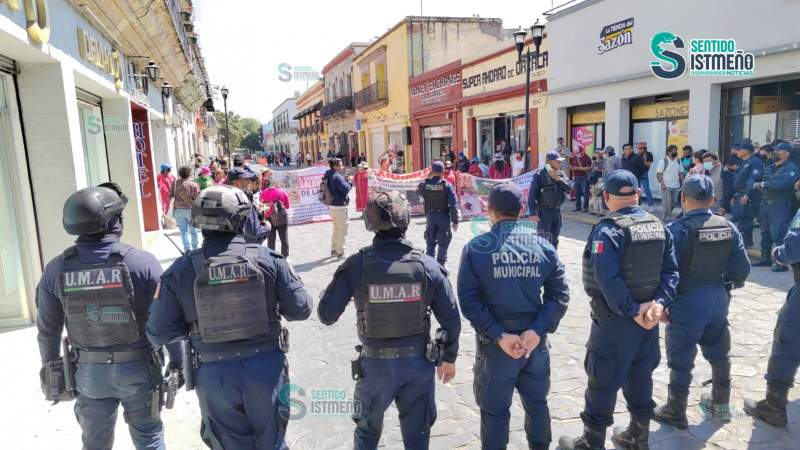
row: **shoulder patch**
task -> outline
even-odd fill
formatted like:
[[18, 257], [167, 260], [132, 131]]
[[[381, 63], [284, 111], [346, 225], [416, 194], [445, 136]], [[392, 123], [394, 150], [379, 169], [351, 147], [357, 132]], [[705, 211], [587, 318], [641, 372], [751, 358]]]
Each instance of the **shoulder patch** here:
[[595, 254], [602, 254], [604, 249], [604, 246], [602, 241], [597, 240], [592, 242], [592, 253]]

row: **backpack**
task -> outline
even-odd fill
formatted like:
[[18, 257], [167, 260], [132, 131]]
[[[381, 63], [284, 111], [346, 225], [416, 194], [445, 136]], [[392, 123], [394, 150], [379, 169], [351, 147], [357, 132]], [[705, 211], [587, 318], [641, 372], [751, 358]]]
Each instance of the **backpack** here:
[[331, 192], [328, 184], [329, 178], [327, 177], [323, 177], [320, 184], [320, 191], [318, 195], [318, 200], [323, 204], [327, 206], [332, 205], [333, 201], [333, 196]]
[[287, 225], [288, 221], [288, 215], [286, 210], [282, 202], [278, 200], [273, 203], [273, 209], [272, 213], [268, 218], [269, 222], [275, 227], [279, 227]]

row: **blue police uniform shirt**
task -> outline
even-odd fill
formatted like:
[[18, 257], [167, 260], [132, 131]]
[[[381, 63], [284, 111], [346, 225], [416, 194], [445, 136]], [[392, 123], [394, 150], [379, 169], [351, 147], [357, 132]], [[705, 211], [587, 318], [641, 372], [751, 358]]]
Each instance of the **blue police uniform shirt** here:
[[[36, 295], [38, 338], [40, 353], [43, 364], [59, 357], [61, 336], [64, 328], [65, 316], [62, 303], [58, 297], [57, 284], [64, 266], [62, 254], [49, 261], [38, 285]], [[134, 291], [134, 312], [144, 318], [156, 292], [162, 269], [156, 258], [148, 252], [132, 248], [126, 254], [123, 260], [129, 270]], [[117, 234], [107, 234], [99, 239], [87, 236], [81, 236], [75, 242], [80, 262], [87, 264], [97, 264], [105, 262], [109, 257], [113, 246], [121, 241]], [[134, 344], [102, 347], [103, 351], [120, 351], [146, 348], [151, 346], [144, 335]], [[169, 349], [171, 360], [180, 360], [177, 345]]]
[[794, 194], [794, 185], [800, 177], [800, 173], [796, 165], [792, 162], [788, 160], [781, 164], [773, 163], [769, 176], [764, 178], [764, 191], [772, 193], [776, 193], [782, 198], [791, 198]]
[[[603, 220], [594, 229], [590, 237], [591, 246], [590, 263], [603, 296], [610, 310], [616, 314], [631, 317], [635, 317], [639, 312], [639, 305], [630, 294], [621, 276], [621, 263], [626, 243], [625, 231], [610, 220]], [[665, 244], [662, 258], [661, 281], [653, 299], [667, 308], [675, 301], [679, 275], [672, 235], [669, 230], [665, 230]], [[617, 213], [635, 216], [641, 216], [647, 214], [639, 206], [621, 208]]]
[[[447, 195], [448, 209], [450, 220], [453, 224], [457, 224], [459, 221], [459, 214], [460, 214], [454, 188], [449, 182], [445, 181], [445, 191]], [[419, 196], [423, 196], [424, 184], [430, 184], [439, 183], [443, 181], [440, 176], [434, 176], [427, 179], [418, 186], [417, 193]]]
[[[533, 174], [529, 191], [528, 202], [529, 215], [538, 215], [538, 201], [537, 196], [542, 187], [545, 186], [546, 177], [551, 178], [548, 172], [548, 165], [537, 169]], [[561, 191], [561, 195], [565, 195], [570, 189], [569, 181], [564, 175], [557, 180], [553, 180], [556, 185]]]
[[[441, 327], [447, 331], [448, 335], [443, 361], [450, 363], [455, 362], [458, 352], [458, 338], [461, 327], [460, 317], [453, 292], [445, 269], [432, 257], [423, 254], [422, 260], [427, 276], [427, 285], [425, 299]], [[362, 252], [349, 256], [335, 273], [333, 279], [322, 294], [317, 308], [319, 320], [327, 326], [336, 323], [357, 290], [363, 284], [361, 279], [363, 260]], [[383, 260], [396, 260], [407, 254], [413, 246], [410, 242], [401, 239], [389, 238], [381, 238], [376, 236], [373, 241], [377, 252]], [[424, 345], [429, 337], [421, 334], [407, 337], [389, 339], [358, 337], [363, 344], [382, 348]]]
[[773, 257], [776, 262], [785, 265], [800, 263], [800, 210], [798, 210], [795, 215], [790, 224], [790, 228], [784, 240], [784, 243], [773, 250]]
[[[147, 336], [153, 344], [160, 345], [179, 340], [189, 334], [192, 324], [186, 321], [183, 309], [192, 310], [195, 306], [194, 290], [195, 274], [190, 255], [184, 255], [175, 261], [162, 275], [158, 298], [150, 305], [150, 315], [146, 328]], [[265, 273], [273, 273], [275, 277], [274, 293], [265, 292], [265, 296], [273, 295], [276, 300], [277, 309], [280, 316], [290, 321], [307, 319], [310, 315], [313, 301], [305, 289], [302, 281], [288, 264], [283, 257], [275, 254], [265, 247], [260, 247], [257, 262]], [[249, 339], [226, 343], [210, 344], [203, 343], [199, 334], [191, 336], [193, 348], [198, 352], [228, 350], [235, 348], [245, 349], [264, 342], [277, 340], [280, 327], [272, 326], [269, 331]], [[242, 237], [230, 234], [214, 233], [204, 233], [204, 242], [203, 249], [205, 257], [213, 257], [227, 251], [244, 254], [246, 242]], [[268, 281], [266, 289], [271, 289]]]
[[[733, 231], [733, 241], [730, 256], [727, 262], [724, 279], [717, 282], [705, 282], [704, 285], [720, 285], [724, 281], [734, 282], [735, 283], [744, 282], [749, 275], [751, 267], [741, 234], [735, 226], [730, 224]], [[712, 213], [710, 209], [696, 209], [685, 213], [677, 220], [670, 222], [667, 227], [672, 235], [675, 251], [676, 263], [680, 266], [682, 256], [686, 247], [691, 245], [688, 234], [689, 230], [688, 221], [691, 221], [698, 226], [711, 217]], [[682, 283], [683, 279], [678, 281], [682, 289], [685, 287]]]
[[505, 220], [494, 224], [491, 230], [474, 238], [463, 248], [457, 284], [460, 307], [464, 315], [478, 332], [493, 340], [499, 339], [506, 330], [500, 322], [527, 316], [533, 317], [530, 328], [541, 337], [555, 330], [566, 311], [569, 299], [569, 291], [565, 281], [565, 270], [553, 245], [538, 235], [528, 222]]
[[734, 176], [733, 184], [735, 192], [740, 193], [747, 192], [748, 195], [756, 194], [758, 192], [753, 190], [753, 184], [760, 175], [763, 170], [763, 163], [759, 158], [752, 156], [746, 160], [742, 160], [739, 164]]

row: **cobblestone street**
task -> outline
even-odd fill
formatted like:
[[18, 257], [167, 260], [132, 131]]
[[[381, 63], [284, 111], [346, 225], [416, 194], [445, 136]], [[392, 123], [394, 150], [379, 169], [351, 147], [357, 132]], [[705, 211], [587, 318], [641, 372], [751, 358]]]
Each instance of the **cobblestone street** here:
[[[742, 398], [746, 396], [761, 398], [764, 393], [763, 373], [766, 369], [775, 317], [791, 284], [791, 274], [777, 274], [755, 267], [746, 287], [735, 292], [731, 312], [735, 416], [731, 423], [724, 425], [717, 421], [704, 421], [698, 404], [702, 381], [710, 378], [710, 368], [704, 360], [698, 359], [690, 401], [690, 428], [685, 432], [653, 423], [651, 437], [652, 449], [761, 449], [800, 448], [800, 406], [797, 389], [790, 393], [790, 428], [786, 431], [755, 423], [741, 412]], [[318, 322], [315, 311], [309, 321], [290, 324], [292, 349], [289, 356], [291, 379], [306, 395], [294, 392], [292, 397], [305, 405], [305, 416], [289, 423], [288, 446], [297, 449], [335, 449], [352, 447], [352, 422], [347, 414], [323, 415], [313, 410], [312, 403], [321, 390], [345, 391], [347, 399], [351, 399], [354, 383], [350, 378], [349, 360], [354, 356], [353, 346], [357, 343], [354, 310], [351, 306], [336, 325], [328, 328]], [[4, 408], [0, 413], [0, 421], [7, 432], [0, 437], [0, 449], [79, 448], [79, 429], [72, 412], [72, 403], [50, 406], [44, 401], [38, 387], [38, 358], [34, 326], [0, 334], [0, 354], [4, 361], [20, 361], [13, 367], [18, 376], [4, 376], [1, 391], [6, 404], [16, 405], [16, 409]], [[559, 252], [566, 265], [572, 295], [568, 311], [557, 332], [551, 336], [552, 386], [549, 401], [553, 423], [554, 442], [562, 434], [577, 434], [581, 428], [579, 414], [583, 407], [583, 392], [586, 382], [582, 363], [589, 324], [588, 303], [580, 281], [580, 255], [590, 226], [567, 221]], [[472, 392], [472, 369], [475, 345], [471, 327], [464, 321], [456, 379], [448, 386], [437, 385], [438, 419], [432, 430], [432, 448], [479, 448], [479, 415]], [[315, 301], [339, 264], [327, 256], [330, 224], [320, 223], [290, 229], [291, 251], [290, 261], [304, 280]], [[201, 449], [203, 445], [199, 438], [199, 411], [195, 394], [181, 391], [174, 410], [163, 412], [169, 449]], [[485, 222], [467, 222], [455, 234], [448, 267], [454, 283], [461, 248]], [[386, 418], [382, 443], [385, 448], [403, 448], [396, 411], [392, 408]], [[515, 399], [512, 414], [510, 448], [526, 448], [521, 404]], [[348, 254], [369, 243], [372, 238], [360, 220], [351, 220], [347, 247]], [[177, 250], [163, 237], [159, 237], [152, 249], [166, 266], [177, 256]], [[655, 396], [658, 403], [665, 399], [668, 371], [664, 356], [655, 376]], [[120, 414], [117, 427], [117, 449], [132, 449], [125, 424]], [[410, 230], [410, 239], [419, 244], [423, 242], [424, 218], [414, 218]], [[627, 424], [627, 417], [620, 393], [615, 419], [618, 424]]]

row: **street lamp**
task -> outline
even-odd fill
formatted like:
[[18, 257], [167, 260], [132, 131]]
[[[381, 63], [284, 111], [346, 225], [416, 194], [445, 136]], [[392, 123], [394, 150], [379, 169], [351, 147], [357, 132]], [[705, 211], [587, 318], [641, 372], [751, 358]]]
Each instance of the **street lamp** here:
[[156, 82], [159, 78], [160, 72], [160, 68], [154, 60], [150, 60], [147, 65], [146, 69], [149, 77], [152, 82]]
[[[522, 148], [523, 152], [527, 152], [529, 144], [530, 110], [529, 112], [530, 94], [531, 53], [529, 47], [525, 55], [525, 69], [526, 73], [525, 94], [525, 108], [524, 112], [525, 122], [525, 129]], [[545, 26], [539, 24], [537, 19], [536, 23], [530, 28], [531, 34], [535, 48], [534, 61], [538, 62], [539, 54]], [[513, 34], [519, 62], [522, 58], [522, 52], [524, 45], [527, 32], [521, 28]], [[528, 171], [530, 155], [526, 154], [525, 161], [525, 170]]]
[[169, 82], [164, 82], [164, 83], [161, 89], [163, 97], [167, 98], [167, 99], [171, 97], [172, 91], [173, 89]]
[[228, 115], [227, 108], [227, 100], [229, 92], [227, 87], [223, 86], [220, 90], [220, 92], [223, 98], [225, 119], [226, 138], [225, 143], [225, 151], [228, 157], [230, 157], [230, 151], [229, 144], [230, 146], [229, 138], [230, 140], [229, 125]]

